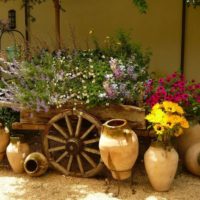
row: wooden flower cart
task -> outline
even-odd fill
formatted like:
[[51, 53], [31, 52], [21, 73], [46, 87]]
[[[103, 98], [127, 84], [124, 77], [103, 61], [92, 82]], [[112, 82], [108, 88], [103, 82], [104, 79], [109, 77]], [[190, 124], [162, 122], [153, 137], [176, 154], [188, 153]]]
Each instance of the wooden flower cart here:
[[6, 102], [0, 102], [0, 107], [5, 107], [18, 108], [20, 111], [20, 122], [16, 122], [12, 124], [12, 128], [15, 130], [40, 131], [42, 136], [43, 151], [48, 159], [51, 166], [66, 175], [85, 177], [91, 177], [101, 171], [103, 164], [101, 161], [98, 145], [101, 127], [102, 123], [107, 120], [113, 118], [122, 118], [127, 120], [131, 128], [139, 135], [146, 135], [145, 117], [145, 113], [143, 109], [137, 107], [126, 105], [120, 105], [100, 106], [90, 109], [85, 108], [83, 105], [77, 105], [76, 109], [74, 109], [72, 104], [68, 104], [60, 108], [52, 108], [47, 112], [38, 112], [24, 108], [19, 105]]

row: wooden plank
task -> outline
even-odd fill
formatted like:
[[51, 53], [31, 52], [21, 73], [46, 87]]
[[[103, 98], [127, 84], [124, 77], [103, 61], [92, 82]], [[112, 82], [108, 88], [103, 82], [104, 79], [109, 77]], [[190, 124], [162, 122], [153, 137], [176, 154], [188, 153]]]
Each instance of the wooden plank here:
[[10, 102], [0, 101], [0, 107], [6, 107], [16, 109], [20, 109], [20, 110], [25, 108], [19, 104]]
[[44, 124], [32, 124], [24, 123], [16, 122], [12, 124], [12, 129], [15, 130], [27, 130], [40, 131], [44, 131], [46, 127], [46, 125]]
[[[118, 118], [125, 119], [130, 123], [132, 128], [140, 128], [142, 129], [146, 127], [145, 120], [145, 110], [134, 106], [126, 105], [111, 105], [109, 106], [98, 106], [94, 108], [89, 109], [85, 108], [81, 108], [82, 109], [94, 116], [98, 119], [104, 121], [108, 120], [112, 118]], [[33, 112], [26, 110], [22, 110], [20, 118], [20, 122], [27, 123], [44, 124], [48, 122], [50, 118], [51, 118], [57, 114], [64, 111], [67, 106], [67, 103], [66, 105], [59, 109], [53, 108], [47, 112]], [[67, 108], [70, 110], [71, 106]], [[79, 109], [81, 109], [80, 108], [76, 108]]]

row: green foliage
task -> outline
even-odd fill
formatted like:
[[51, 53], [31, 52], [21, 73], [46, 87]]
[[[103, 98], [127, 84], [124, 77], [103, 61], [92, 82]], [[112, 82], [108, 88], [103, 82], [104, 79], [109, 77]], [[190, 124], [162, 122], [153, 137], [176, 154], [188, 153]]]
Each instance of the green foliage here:
[[132, 0], [133, 3], [137, 6], [141, 13], [146, 13], [146, 12], [148, 8], [148, 6], [146, 0]]
[[19, 113], [9, 108], [0, 108], [0, 121], [2, 124], [10, 129], [11, 129], [11, 126], [13, 122], [19, 121]]

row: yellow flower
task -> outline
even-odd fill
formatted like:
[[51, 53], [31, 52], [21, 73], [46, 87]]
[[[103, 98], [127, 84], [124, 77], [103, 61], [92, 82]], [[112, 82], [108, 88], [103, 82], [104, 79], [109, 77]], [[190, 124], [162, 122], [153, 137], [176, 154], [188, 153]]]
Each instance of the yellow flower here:
[[169, 101], [164, 101], [163, 104], [163, 106], [166, 112], [172, 112], [172, 113], [176, 112], [182, 115], [183, 113], [184, 115], [184, 111], [181, 106], [180, 106], [176, 103]]
[[163, 125], [167, 127], [168, 128], [173, 128], [174, 127], [176, 123], [176, 118], [175, 120], [174, 115], [167, 115], [166, 119], [163, 123]]
[[161, 105], [158, 103], [156, 103], [152, 108], [152, 110], [156, 110], [161, 108]]
[[159, 135], [163, 134], [164, 130], [165, 131], [164, 127], [160, 124], [155, 124], [153, 127], [156, 132], [156, 134], [160, 134]]
[[183, 133], [183, 129], [181, 128], [179, 128], [174, 134], [174, 136], [178, 137], [179, 136]]
[[147, 120], [152, 123], [163, 123], [163, 121], [165, 121], [166, 114], [160, 109], [156, 109], [158, 110], [152, 110], [152, 112], [148, 115], [146, 117]]
[[166, 112], [173, 112], [171, 113], [176, 112], [175, 105], [176, 104], [170, 101], [164, 101], [163, 104], [163, 106]]
[[183, 117], [182, 116], [182, 120], [180, 122], [181, 127], [184, 128], [189, 128], [189, 124], [187, 120]]
[[184, 113], [184, 111], [182, 107], [178, 105], [176, 105], [176, 109], [175, 107], [177, 113], [181, 114], [182, 116]]

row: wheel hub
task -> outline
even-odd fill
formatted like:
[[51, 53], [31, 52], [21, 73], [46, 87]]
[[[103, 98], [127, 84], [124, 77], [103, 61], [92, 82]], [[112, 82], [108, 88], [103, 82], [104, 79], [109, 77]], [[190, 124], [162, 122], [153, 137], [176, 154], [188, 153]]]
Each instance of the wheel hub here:
[[82, 147], [82, 142], [77, 138], [70, 138], [69, 140], [68, 138], [66, 145], [66, 149], [70, 154], [74, 154], [74, 155], [79, 153], [81, 151]]

